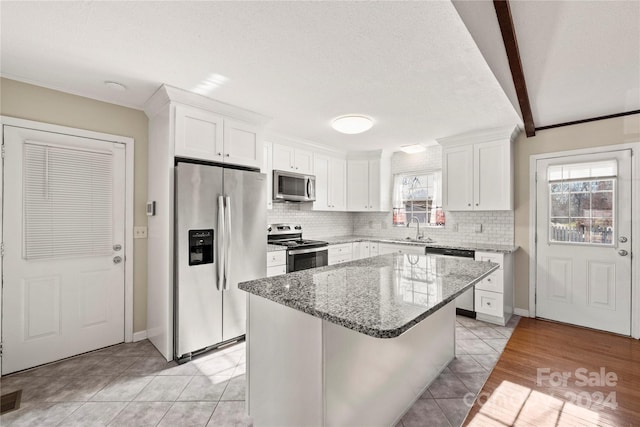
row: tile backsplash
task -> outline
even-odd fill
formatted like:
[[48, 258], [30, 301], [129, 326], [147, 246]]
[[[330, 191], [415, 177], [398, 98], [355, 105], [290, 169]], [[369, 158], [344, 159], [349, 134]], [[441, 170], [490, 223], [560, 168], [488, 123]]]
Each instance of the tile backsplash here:
[[[392, 212], [361, 213], [339, 212], [321, 212], [308, 210], [298, 204], [274, 203], [273, 209], [268, 211], [268, 223], [292, 222], [302, 224], [305, 238], [320, 238], [334, 236], [350, 235], [397, 238], [414, 237], [416, 232], [414, 224], [410, 228], [392, 226]], [[424, 234], [438, 242], [446, 244], [465, 243], [481, 243], [514, 244], [514, 211], [446, 212], [446, 226], [441, 228], [424, 228]], [[440, 145], [427, 147], [424, 153], [410, 154], [399, 152], [394, 153], [391, 160], [391, 174], [426, 170], [442, 169], [442, 150]], [[482, 231], [475, 231], [479, 225]]]
[[306, 208], [296, 203], [273, 203], [273, 208], [267, 212], [267, 220], [268, 224], [283, 223], [293, 223], [302, 225], [304, 238], [317, 239], [324, 237], [349, 235], [353, 234], [353, 217], [354, 213], [346, 212], [325, 212], [305, 210]]

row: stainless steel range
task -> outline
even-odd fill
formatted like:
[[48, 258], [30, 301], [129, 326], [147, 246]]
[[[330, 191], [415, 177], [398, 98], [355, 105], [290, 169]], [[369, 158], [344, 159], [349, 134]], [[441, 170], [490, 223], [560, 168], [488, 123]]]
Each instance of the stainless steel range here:
[[306, 240], [302, 238], [302, 226], [295, 224], [270, 224], [267, 229], [268, 233], [267, 239], [269, 244], [281, 245], [287, 247], [287, 273], [297, 271], [328, 265], [328, 242], [313, 240]]

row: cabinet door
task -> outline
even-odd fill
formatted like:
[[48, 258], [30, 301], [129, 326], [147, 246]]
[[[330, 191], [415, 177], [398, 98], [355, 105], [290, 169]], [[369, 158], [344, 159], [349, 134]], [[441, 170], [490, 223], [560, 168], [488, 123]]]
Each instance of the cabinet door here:
[[495, 141], [490, 142], [474, 144], [474, 208], [477, 210], [508, 210], [512, 209], [512, 199], [510, 181], [511, 181], [510, 146], [508, 141]]
[[369, 242], [369, 256], [371, 257], [379, 255], [379, 244], [376, 242]]
[[364, 242], [360, 242], [360, 258], [367, 258], [371, 256], [370, 252], [370, 248], [371, 242], [367, 241], [362, 241]]
[[369, 211], [369, 160], [347, 160], [347, 211]]
[[381, 181], [380, 160], [369, 160], [369, 210], [377, 211], [381, 211]]
[[247, 123], [226, 119], [224, 122], [224, 162], [234, 164], [250, 167], [258, 168], [262, 166], [262, 161], [263, 151], [260, 131], [254, 126]]
[[294, 170], [294, 151], [295, 151], [293, 147], [277, 144], [273, 144], [273, 169], [277, 170], [290, 171]]
[[267, 209], [272, 209], [273, 205], [272, 195], [273, 191], [273, 175], [272, 171], [273, 151], [273, 144], [269, 142], [265, 142], [263, 148], [263, 160], [262, 165], [261, 172], [267, 175]]
[[312, 151], [298, 149], [294, 149], [294, 170], [299, 173], [306, 174], [313, 174], [314, 170], [314, 165], [313, 160], [314, 156]]
[[195, 108], [181, 105], [176, 105], [175, 110], [175, 156], [196, 159], [214, 161], [222, 161], [223, 157], [223, 119], [213, 113]]
[[315, 156], [314, 161], [314, 168], [316, 180], [316, 199], [313, 205], [313, 210], [330, 210], [331, 206], [329, 201], [330, 183], [330, 160], [328, 157], [320, 156]]
[[364, 242], [354, 242], [352, 245], [352, 260], [357, 260], [363, 258], [361, 251], [362, 251], [362, 243]]
[[[347, 171], [346, 160], [331, 158], [329, 161], [329, 204], [332, 210], [341, 211], [345, 211], [347, 207], [346, 195], [347, 181], [346, 182]], [[317, 178], [317, 170], [316, 172], [316, 180]]]
[[466, 145], [447, 148], [443, 149], [443, 205], [445, 210], [462, 211], [473, 210], [473, 145]]

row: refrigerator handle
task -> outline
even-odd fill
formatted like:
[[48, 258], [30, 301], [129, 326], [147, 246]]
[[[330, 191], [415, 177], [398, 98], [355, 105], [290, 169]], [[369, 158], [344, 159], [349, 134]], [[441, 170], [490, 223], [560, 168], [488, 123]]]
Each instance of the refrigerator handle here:
[[224, 264], [225, 260], [224, 241], [225, 237], [224, 220], [224, 200], [223, 196], [218, 196], [218, 212], [217, 235], [216, 245], [217, 257], [217, 267], [216, 265], [217, 273], [216, 286], [217, 290], [220, 290], [224, 274]]
[[225, 199], [225, 245], [224, 252], [225, 250], [224, 265], [224, 275], [223, 290], [228, 290], [229, 268], [229, 257], [232, 236], [231, 235], [231, 205], [230, 196], [226, 196]]

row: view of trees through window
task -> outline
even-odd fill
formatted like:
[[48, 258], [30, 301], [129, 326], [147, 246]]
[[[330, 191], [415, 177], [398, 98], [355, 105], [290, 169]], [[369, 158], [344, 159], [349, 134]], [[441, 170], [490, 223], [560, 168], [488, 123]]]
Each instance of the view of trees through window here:
[[550, 203], [550, 242], [569, 242], [603, 244], [612, 244], [614, 232], [614, 200], [615, 178], [609, 179], [583, 180], [556, 182], [549, 183]]
[[445, 219], [441, 204], [441, 171], [405, 174], [399, 174], [394, 176], [393, 200], [393, 225], [398, 226], [406, 225], [415, 217], [421, 224], [428, 225], [444, 225]]

